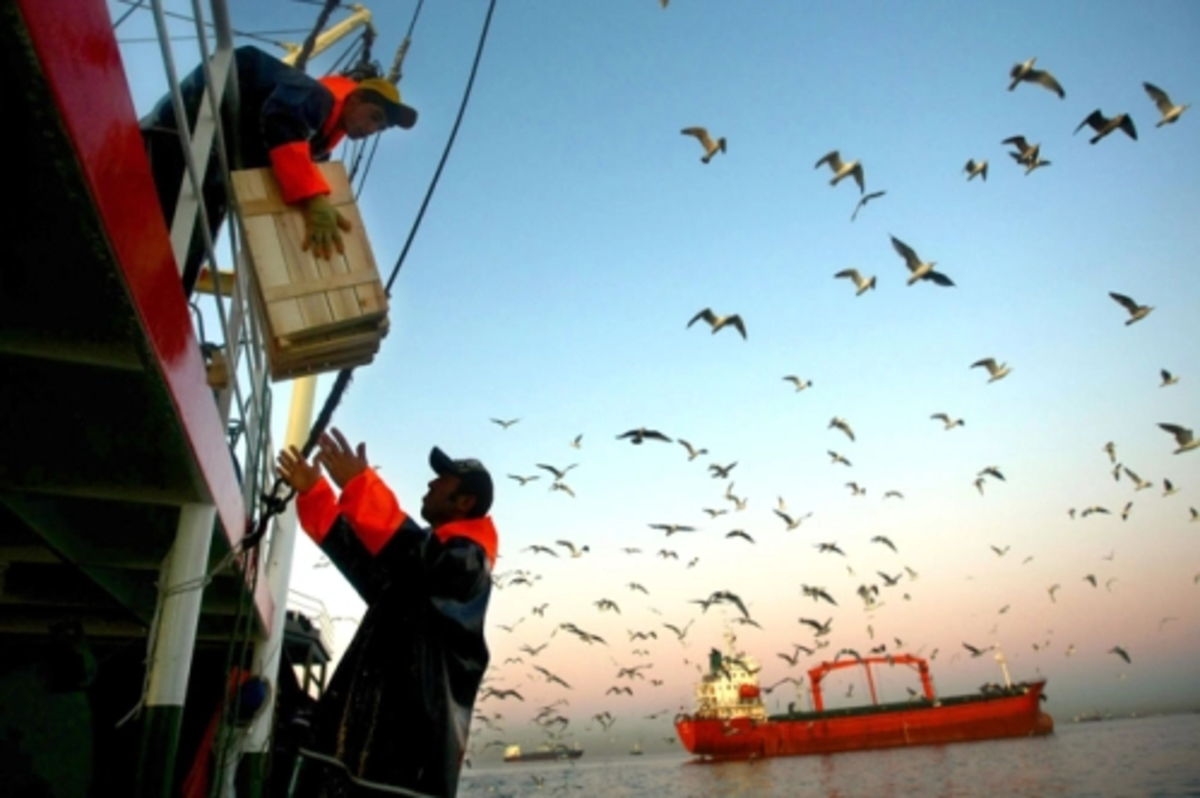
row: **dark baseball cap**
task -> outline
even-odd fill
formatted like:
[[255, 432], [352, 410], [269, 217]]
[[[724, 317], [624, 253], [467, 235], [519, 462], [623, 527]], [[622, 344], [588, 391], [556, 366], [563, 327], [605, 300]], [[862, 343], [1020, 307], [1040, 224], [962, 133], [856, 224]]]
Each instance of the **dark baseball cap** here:
[[473, 459], [453, 459], [436, 446], [431, 449], [429, 460], [431, 468], [440, 476], [454, 475], [460, 478], [459, 491], [475, 496], [476, 500], [472, 515], [480, 517], [487, 515], [493, 500], [494, 487], [490, 474], [480, 461]]

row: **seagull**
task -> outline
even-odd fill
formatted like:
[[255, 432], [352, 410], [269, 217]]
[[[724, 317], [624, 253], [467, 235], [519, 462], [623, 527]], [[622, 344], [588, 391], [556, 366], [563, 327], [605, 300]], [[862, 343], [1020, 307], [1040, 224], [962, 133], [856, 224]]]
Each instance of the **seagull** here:
[[649, 528], [664, 531], [668, 537], [679, 532], [693, 532], [697, 530], [695, 527], [672, 523], [670, 524], [649, 524]]
[[1190, 517], [1190, 522], [1195, 522], [1200, 521], [1200, 511], [1193, 507], [1189, 507]]
[[538, 475], [524, 476], [509, 474], [508, 477], [519, 482], [522, 487], [529, 482], [540, 478]]
[[1111, 514], [1109, 510], [1102, 506], [1091, 506], [1084, 509], [1081, 513], [1081, 517], [1085, 518], [1091, 514]]
[[830, 182], [830, 186], [835, 186], [844, 178], [852, 174], [860, 189], [860, 194], [865, 191], [863, 170], [861, 162], [857, 160], [845, 163], [840, 158], [839, 151], [835, 150], [828, 153], [816, 162], [814, 168], [818, 168], [823, 165], [828, 164], [834, 175]]
[[971, 368], [978, 367], [985, 367], [991, 376], [988, 382], [990, 383], [1001, 379], [1009, 374], [1011, 370], [1006, 364], [997, 364], [996, 359], [988, 357], [980, 360], [972, 364]]
[[521, 419], [517, 418], [505, 420], [494, 418], [489, 419], [494, 423], [500, 426], [505, 429], [507, 429], [519, 421]]
[[937, 413], [930, 416], [931, 419], [940, 420], [944, 423], [944, 429], [948, 431], [957, 426], [964, 426], [965, 422], [961, 419], [952, 419], [945, 413]]
[[717, 152], [726, 153], [726, 140], [723, 136], [715, 141], [710, 137], [706, 128], [700, 127], [689, 127], [681, 130], [681, 134], [694, 136], [701, 144], [705, 150], [705, 154], [701, 159], [704, 164], [708, 164]]
[[1000, 143], [1005, 144], [1011, 144], [1017, 148], [1018, 153], [1010, 153], [1020, 165], [1027, 165], [1039, 157], [1040, 148], [1040, 144], [1031, 144], [1021, 135], [1016, 135], [1005, 139]]
[[1052, 162], [1040, 158], [1035, 150], [1030, 160], [1023, 162], [1019, 156], [1015, 153], [1009, 153], [1019, 164], [1023, 163], [1026, 167], [1025, 175], [1028, 176], [1031, 172], [1040, 167], [1052, 165]]
[[579, 434], [572, 440], [570, 444], [572, 448], [580, 449], [583, 435]]
[[558, 553], [551, 548], [537, 544], [532, 544], [521, 551], [531, 551], [535, 554], [540, 553], [545, 553], [558, 558]]
[[851, 462], [841, 454], [830, 449], [828, 452], [832, 459], [832, 464], [836, 464], [841, 463], [851, 467]]
[[1088, 574], [1082, 579], [1091, 583], [1094, 588], [1097, 587], [1097, 582], [1096, 577], [1092, 574]]
[[787, 531], [791, 531], [799, 527], [804, 519], [811, 517], [812, 512], [794, 518], [781, 510], [776, 509], [772, 511], [785, 522]]
[[751, 543], [755, 542], [751, 536], [743, 530], [739, 529], [735, 529], [726, 534], [725, 537], [728, 538], [740, 537], [745, 539]]
[[657, 440], [665, 442], [672, 442], [672, 439], [662, 433], [655, 430], [650, 430], [643, 427], [637, 429], [631, 430], [616, 436], [617, 439], [630, 439], [633, 444], [638, 445], [642, 444], [646, 439]]
[[1122, 466], [1122, 468], [1127, 477], [1135, 484], [1135, 490], [1140, 490], [1149, 488], [1153, 486], [1152, 483], [1146, 481], [1140, 478], [1141, 477], [1127, 467]]
[[1179, 454], [1183, 452], [1200, 448], [1200, 439], [1194, 438], [1193, 430], [1175, 424], [1161, 423], [1158, 426], [1174, 436], [1179, 446], [1174, 452], [1174, 454]]
[[561, 470], [553, 466], [545, 464], [536, 464], [537, 467], [548, 471], [554, 474], [556, 481], [562, 480], [569, 471], [576, 467], [579, 464], [573, 464]]
[[1009, 545], [1004, 546], [1002, 549], [994, 545], [989, 546], [998, 556], [1002, 557], [1010, 550], [1011, 546]]
[[1075, 134], [1086, 125], [1094, 129], [1098, 133], [1088, 141], [1093, 145], [1097, 143], [1111, 132], [1119, 128], [1134, 140], [1138, 139], [1132, 118], [1126, 113], [1119, 114], [1112, 118], [1106, 118], [1098, 108], [1092, 112], [1076, 129]]
[[1121, 646], [1117, 645], [1110, 649], [1107, 653], [1112, 653], [1118, 655], [1128, 663], [1131, 664], [1131, 658], [1127, 651]]
[[864, 278], [856, 269], [848, 268], [835, 273], [835, 278], [848, 278], [853, 281], [857, 289], [856, 296], [860, 296], [868, 290], [876, 288], [876, 277]]
[[1059, 82], [1047, 71], [1033, 68], [1036, 57], [1032, 57], [1023, 63], [1015, 64], [1010, 71], [1011, 82], [1008, 91], [1013, 91], [1020, 82], [1029, 82], [1038, 84], [1057, 94], [1061, 99], [1065, 97], [1065, 93]]
[[715, 518], [721, 515], [726, 514], [730, 511], [722, 509], [717, 509], [703, 508], [703, 512], [707, 513], [710, 518]]
[[728, 479], [732, 470], [738, 463], [735, 461], [726, 466], [721, 466], [720, 464], [714, 463], [709, 465], [708, 469], [712, 474], [712, 478]]
[[1175, 488], [1169, 479], [1163, 478], [1163, 485], [1164, 489], [1163, 496], [1166, 497], [1170, 496], [1178, 492], [1178, 488]]
[[969, 158], [963, 170], [968, 173], [968, 182], [977, 176], [981, 176], [984, 182], [987, 180], [987, 176], [988, 164], [986, 160], [977, 162]]
[[799, 623], [810, 625], [815, 629], [815, 636], [819, 637], [829, 634], [831, 630], [832, 617], [823, 624], [813, 619], [805, 618], [799, 618]]
[[813, 384], [811, 380], [803, 380], [795, 375], [788, 375], [781, 378], [785, 381], [792, 382], [797, 392], [803, 391], [807, 388], [812, 387]]
[[895, 251], [905, 260], [906, 265], [912, 274], [907, 282], [908, 287], [921, 279], [929, 280], [943, 287], [951, 287], [955, 284], [945, 275], [934, 270], [935, 262], [923, 263], [913, 249], [893, 236], [890, 237]]
[[689, 328], [697, 321], [702, 319], [710, 324], [713, 335], [727, 325], [731, 325], [738, 330], [742, 337], [746, 339], [746, 330], [743, 321], [740, 316], [736, 314], [728, 316], [718, 316], [709, 308], [705, 308], [696, 314], [687, 325]]
[[572, 542], [565, 540], [556, 540], [556, 545], [562, 546], [568, 548], [573, 559], [574, 558], [580, 558], [586, 552], [590, 551], [590, 547], [587, 545], [577, 548]]
[[684, 446], [688, 453], [689, 462], [695, 459], [700, 455], [709, 453], [707, 449], [697, 449], [687, 441], [683, 439], [677, 439], [677, 442]]
[[829, 552], [838, 554], [844, 557], [845, 554], [836, 543], [818, 543], [817, 546], [819, 553]]
[[1060, 589], [1061, 589], [1061, 585], [1057, 584], [1057, 583], [1048, 588], [1048, 592], [1052, 601], [1052, 602], [1056, 603], [1055, 593]]
[[829, 424], [827, 428], [836, 428], [841, 430], [849, 437], [851, 441], [855, 441], [855, 436], [849, 424], [846, 420], [839, 417], [834, 417]]
[[[1110, 456], [1110, 462], [1115, 464], [1117, 462], [1115, 452], [1115, 443], [1109, 440], [1102, 449]], [[1118, 473], [1117, 479], [1119, 479], [1119, 475]]]
[[984, 495], [984, 489], [985, 481], [982, 477], [978, 477], [978, 478], [974, 480], [974, 484], [980, 494], [980, 495]]
[[887, 546], [893, 550], [893, 552], [898, 552], [896, 547], [892, 541], [888, 537], [881, 535], [877, 535], [871, 539], [871, 542], [880, 543]]
[[856, 206], [851, 218], [852, 222], [856, 219], [858, 213], [867, 203], [873, 199], [881, 197], [885, 195], [887, 191], [879, 191], [869, 193], [861, 197]]
[[903, 499], [904, 497], [900, 491], [896, 490], [888, 490], [883, 494], [883, 498], [886, 499], [891, 497]]
[[981, 656], [991, 649], [991, 647], [981, 649], [964, 642], [962, 643], [963, 647], [970, 652], [972, 657], [976, 658]]
[[1128, 501], [1124, 507], [1121, 513], [1121, 517], [1122, 521], [1127, 521], [1132, 509], [1133, 501]]
[[1154, 308], [1151, 306], [1138, 305], [1134, 300], [1127, 296], [1113, 292], [1109, 292], [1109, 296], [1115, 301], [1124, 307], [1130, 313], [1130, 318], [1125, 322], [1126, 326], [1130, 325], [1146, 317]]
[[844, 485], [852, 489], [852, 495], [856, 496], [859, 495], [865, 495], [866, 491], [865, 487], [861, 487], [855, 482], [849, 482]]
[[1166, 387], [1178, 383], [1179, 378], [1166, 369], [1161, 369], [1162, 382], [1160, 387]]
[[998, 466], [988, 466], [981, 470], [976, 476], [991, 476], [1002, 481], [1006, 481]]
[[560, 481], [557, 481], [552, 484], [550, 489], [564, 492], [573, 498], [575, 498], [575, 493], [568, 485]]
[[1156, 127], [1160, 127], [1166, 124], [1175, 122], [1190, 105], [1174, 105], [1167, 94], [1159, 88], [1145, 81], [1143, 87], [1155, 104], [1162, 115], [1161, 119], [1156, 123]]

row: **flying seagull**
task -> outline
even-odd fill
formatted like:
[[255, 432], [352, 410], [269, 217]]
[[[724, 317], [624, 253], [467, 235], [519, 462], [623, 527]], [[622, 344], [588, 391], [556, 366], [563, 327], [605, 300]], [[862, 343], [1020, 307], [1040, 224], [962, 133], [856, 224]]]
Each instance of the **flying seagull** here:
[[950, 278], [941, 273], [934, 270], [935, 262], [923, 263], [912, 248], [891, 235], [891, 241], [895, 250], [904, 260], [911, 275], [906, 285], [910, 286], [922, 279], [929, 280], [941, 286], [946, 287], [955, 286]]
[[537, 480], [540, 477], [537, 475], [525, 476], [509, 474], [508, 477], [517, 481], [523, 486], [531, 481]]
[[1040, 144], [1029, 144], [1023, 136], [1017, 135], [1003, 140], [1002, 144], [1012, 144], [1017, 147], [1018, 151], [1008, 153], [1018, 164], [1026, 166], [1026, 176], [1038, 167], [1052, 165], [1049, 161], [1040, 158]]
[[854, 434], [849, 424], [846, 420], [839, 417], [836, 417], [832, 419], [827, 428], [836, 428], [841, 430], [848, 436], [851, 441], [855, 440]]
[[494, 423], [500, 426], [505, 429], [509, 428], [521, 419], [517, 418], [505, 420], [494, 418], [489, 419]]
[[848, 278], [853, 282], [857, 289], [856, 296], [860, 296], [868, 290], [876, 289], [876, 277], [872, 276], [868, 278], [864, 278], [856, 269], [848, 268], [835, 273], [835, 278]]
[[969, 158], [963, 170], [968, 173], [968, 182], [977, 176], [981, 176], [986, 183], [987, 177], [988, 164], [986, 160], [978, 162]]
[[828, 453], [832, 459], [832, 464], [836, 464], [841, 463], [847, 466], [852, 466], [852, 464], [849, 460], [839, 453], [828, 449]]
[[811, 380], [803, 380], [795, 375], [787, 375], [782, 378], [783, 380], [791, 382], [795, 387], [797, 392], [803, 391], [807, 388], [812, 387], [813, 384]]
[[1200, 439], [1194, 438], [1193, 430], [1178, 425], [1165, 423], [1160, 423], [1159, 427], [1174, 436], [1179, 446], [1173, 453], [1178, 454], [1195, 449], [1200, 448]]
[[739, 315], [735, 314], [727, 316], [718, 316], [709, 308], [705, 308], [696, 314], [689, 322], [687, 326], [689, 328], [697, 321], [702, 319], [712, 326], [712, 334], [716, 333], [727, 325], [730, 325], [737, 329], [743, 338], [746, 339], [746, 330], [743, 321]]
[[1127, 651], [1119, 645], [1112, 648], [1107, 652], [1118, 655], [1128, 663], [1131, 664], [1131, 658]]
[[861, 197], [856, 206], [851, 218], [852, 222], [855, 220], [859, 212], [867, 203], [876, 198], [883, 197], [886, 193], [886, 191], [871, 192]]
[[1160, 372], [1162, 379], [1160, 387], [1167, 387], [1175, 384], [1178, 382], [1179, 378], [1166, 369], [1162, 369]]
[[1059, 83], [1048, 71], [1033, 68], [1036, 57], [1032, 57], [1023, 63], [1015, 64], [1010, 71], [1011, 82], [1008, 91], [1013, 91], [1020, 82], [1036, 83], [1055, 93], [1061, 98], [1065, 98], [1065, 92]]
[[931, 419], [940, 420], [944, 423], [944, 429], [948, 431], [957, 426], [964, 426], [965, 422], [961, 419], [952, 419], [945, 413], [937, 413], [930, 416]]
[[694, 136], [701, 144], [705, 150], [705, 154], [701, 159], [704, 164], [708, 164], [717, 152], [726, 153], [726, 140], [723, 136], [714, 141], [709, 135], [708, 131], [703, 127], [694, 126], [682, 129], [680, 134]]
[[[1117, 463], [1115, 451], [1116, 450], [1115, 443], [1109, 440], [1102, 449], [1110, 456], [1110, 462], [1115, 464]], [[1119, 472], [1114, 475], [1119, 481]]]
[[1131, 298], [1125, 295], [1113, 292], [1109, 292], [1109, 296], [1128, 311], [1130, 318], [1125, 322], [1126, 326], [1130, 325], [1146, 317], [1154, 308], [1151, 306], [1140, 305]]
[[677, 439], [677, 442], [684, 446], [687, 451], [689, 462], [695, 459], [700, 455], [709, 453], [707, 449], [697, 449], [687, 441], [683, 439]]
[[657, 440], [665, 442], [673, 442], [671, 438], [658, 431], [642, 427], [631, 430], [616, 436], [617, 439], [630, 439], [633, 444], [638, 445], [642, 444], [646, 439]]
[[1112, 118], [1106, 118], [1098, 108], [1084, 119], [1075, 130], [1075, 134], [1086, 125], [1097, 131], [1097, 135], [1093, 136], [1089, 141], [1094, 145], [1116, 129], [1120, 129], [1133, 140], [1137, 140], [1137, 134], [1131, 117], [1125, 113], [1119, 114]]
[[830, 181], [830, 186], [836, 186], [843, 178], [852, 175], [860, 189], [860, 194], [865, 190], [863, 169], [860, 161], [856, 160], [845, 164], [841, 159], [839, 151], [835, 150], [828, 153], [816, 162], [814, 169], [827, 164], [835, 175]]
[[971, 368], [978, 367], [985, 367], [991, 376], [988, 382], [990, 383], [1003, 378], [1009, 374], [1011, 370], [1006, 364], [997, 364], [996, 359], [988, 357], [980, 360], [972, 364]]
[[1162, 115], [1161, 119], [1156, 123], [1156, 127], [1160, 127], [1165, 124], [1174, 123], [1190, 105], [1174, 105], [1165, 91], [1145, 81], [1143, 87]]

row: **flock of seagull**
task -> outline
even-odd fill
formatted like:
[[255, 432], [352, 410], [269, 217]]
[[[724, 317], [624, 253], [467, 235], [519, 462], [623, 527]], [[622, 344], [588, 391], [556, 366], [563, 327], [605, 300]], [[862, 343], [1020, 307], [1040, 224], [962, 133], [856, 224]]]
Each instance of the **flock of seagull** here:
[[[604, 696], [630, 696], [664, 686], [663, 679], [645, 679], [654, 662], [631, 663], [635, 657], [651, 657], [651, 647], [662, 647], [659, 637], [682, 646], [685, 664], [699, 672], [706, 670], [703, 659], [686, 657], [693, 617], [685, 623], [654, 622], [648, 627], [628, 630], [628, 641], [606, 639], [569, 620], [551, 624], [540, 645], [522, 644], [515, 654], [490, 668], [477, 707], [475, 732], [496, 735], [482, 749], [511, 742], [492, 701], [526, 701], [519, 688], [497, 683], [524, 680], [572, 691], [568, 681], [532, 661], [562, 632], [579, 640], [589, 655], [611, 659], [615, 675]], [[882, 608], [889, 591], [909, 602], [908, 584], [919, 578], [910, 566], [861, 578], [850, 564], [844, 566], [851, 577], [862, 580], [854, 592], [868, 614]], [[835, 616], [822, 620], [801, 615], [797, 623], [812, 630], [811, 641], [790, 644], [775, 656], [790, 668], [801, 667], [801, 652], [810, 657], [862, 657], [857, 650], [845, 647], [822, 654], [834, 632]], [[817, 160], [814, 168], [828, 167], [832, 187], [851, 177], [861, 194], [851, 220], [871, 201], [886, 195], [884, 191], [867, 193], [863, 161], [845, 159], [834, 149]], [[891, 244], [908, 271], [907, 286], [923, 283], [949, 288], [956, 284], [901, 239], [890, 235]], [[704, 615], [713, 607], [728, 606], [725, 625], [760, 627], [743, 598], [723, 588], [691, 600]], [[566, 695], [538, 709], [532, 720], [549, 743], [563, 740], [571, 728]], [[493, 578], [501, 594], [493, 597], [493, 604], [523, 601], [516, 589], [536, 589], [541, 578], [532, 568], [501, 569]], [[1118, 129], [1136, 141], [1136, 127], [1128, 112], [1107, 117], [1098, 109], [1088, 114], [1074, 132], [1090, 126], [1093, 146]], [[736, 462], [708, 464], [709, 477], [728, 482], [722, 497], [733, 506], [702, 509], [711, 520], [746, 509], [748, 498], [734, 494]], [[1024, 83], [1039, 86], [1065, 100], [1065, 89], [1049, 71], [1035, 67], [1035, 57], [1011, 67], [1009, 92]], [[690, 463], [709, 451], [655, 429], [640, 427], [613, 436], [636, 446], [648, 443], [682, 445]], [[591, 547], [561, 538], [552, 545], [531, 544], [512, 558], [581, 559], [591, 555]], [[521, 489], [544, 477], [550, 481], [549, 490], [576, 496], [565, 480], [578, 463], [562, 467], [543, 462], [534, 466], [545, 474], [507, 474]], [[1028, 174], [1051, 163], [1042, 158], [1041, 145], [1016, 134], [1001, 142], [1016, 149], [1008, 155]], [[690, 318], [686, 330], [703, 321], [714, 335], [729, 328], [748, 340], [746, 321], [737, 313], [722, 315], [707, 306]], [[1190, 106], [1175, 104], [1163, 89], [1146, 82], [1142, 86], [1161, 114], [1156, 127], [1176, 123]], [[703, 165], [727, 151], [727, 138], [713, 137], [705, 127], [691, 125], [680, 132], [697, 140], [703, 149]], [[1191, 428], [1165, 421], [1158, 426], [1175, 439], [1174, 455], [1195, 451], [1200, 445]], [[1115, 290], [1108, 295], [1127, 312], [1126, 326], [1143, 320], [1155, 309]], [[646, 525], [666, 541], [700, 531], [694, 524], [657, 520]], [[1114, 442], [1105, 446], [1116, 479], [1126, 478], [1139, 491], [1152, 486], [1117, 459]], [[877, 278], [847, 267], [832, 276], [852, 282], [857, 298], [876, 288]], [[799, 528], [813, 514], [793, 512], [781, 497], [772, 511], [789, 532]], [[836, 591], [820, 585], [801, 584], [801, 597], [841, 609]], [[989, 384], [1008, 377], [1014, 369], [993, 357], [982, 357], [969, 366], [986, 370]], [[1002, 468], [991, 464], [978, 471], [972, 484], [981, 496], [990, 481], [1005, 482]], [[607, 734], [620, 717], [607, 710], [588, 717], [586, 729], [599, 725]], [[963, 169], [968, 179], [988, 180], [988, 162], [971, 158]], [[965, 420], [940, 411], [929, 416], [948, 432], [965, 426]], [[596, 612], [622, 615], [620, 602], [610, 596], [593, 600]], [[846, 418], [834, 417], [827, 426], [855, 442], [854, 430]], [[836, 541], [815, 543], [817, 554], [849, 558]], [[1071, 520], [1112, 512], [1103, 506], [1069, 509]], [[799, 393], [813, 387], [813, 382], [795, 374], [782, 377]], [[964, 641], [961, 650], [974, 659], [994, 649]], [[726, 533], [724, 537], [756, 544], [742, 524]], [[768, 693], [787, 682], [802, 691], [803, 683], [790, 674], [764, 688]], [[1131, 665], [1134, 657], [1119, 643], [1106, 652]], [[898, 545], [884, 535], [875, 535], [870, 541], [899, 555]], [[851, 467], [850, 459], [829, 449], [832, 465]], [[511, 430], [521, 419], [491, 418], [502, 430]], [[663, 559], [680, 559], [677, 551], [663, 547], [655, 555]], [[854, 496], [866, 495], [866, 488], [854, 481], [845, 483]], [[1162, 387], [1175, 385], [1179, 378], [1163, 368]], [[1057, 604], [1061, 583], [1048, 587], [1048, 602]], [[649, 595], [651, 591], [638, 582], [628, 582], [629, 591]], [[549, 602], [534, 606], [531, 613], [545, 620]], [[902, 492], [893, 489], [882, 493], [884, 499], [904, 500]], [[990, 546], [998, 559], [1007, 556], [1010, 546]], [[887, 656], [889, 644], [882, 641], [869, 652]], [[1098, 578], [1090, 572], [1078, 580], [1098, 588]], [[1169, 480], [1163, 479], [1165, 497], [1178, 491]], [[506, 633], [515, 632], [521, 622], [497, 627]], [[654, 719], [669, 715], [669, 708], [642, 717]], [[581, 450], [583, 435], [576, 435], [569, 446]], [[1048, 640], [1033, 643], [1034, 652], [1051, 644]], [[1121, 516], [1128, 518], [1134, 502], [1127, 502]], [[1068, 658], [1077, 651], [1073, 643], [1064, 649]], [[642, 554], [640, 548], [625, 548], [626, 555]], [[1191, 507], [1191, 521], [1200, 521], [1200, 513]], [[897, 654], [906, 645], [893, 637]], [[870, 640], [875, 642], [875, 629], [867, 624]], [[1011, 607], [1006, 603], [997, 613], [1005, 615]], [[1105, 582], [1110, 593], [1116, 577]], [[936, 647], [927, 657], [937, 658]], [[683, 686], [690, 697], [691, 684]]]

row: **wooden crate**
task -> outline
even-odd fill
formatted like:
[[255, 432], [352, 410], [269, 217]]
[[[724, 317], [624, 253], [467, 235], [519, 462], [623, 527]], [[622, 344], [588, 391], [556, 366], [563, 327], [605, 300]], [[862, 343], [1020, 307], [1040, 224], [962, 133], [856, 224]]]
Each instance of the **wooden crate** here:
[[277, 180], [270, 168], [235, 171], [232, 175], [233, 187], [241, 211], [245, 245], [254, 273], [252, 283], [264, 329], [270, 374], [277, 381], [371, 362], [387, 330], [387, 297], [342, 162], [320, 163], [319, 168], [331, 188], [330, 202], [352, 224], [352, 231], [342, 233], [345, 251], [326, 261], [302, 249], [306, 224], [301, 208], [284, 203]]

